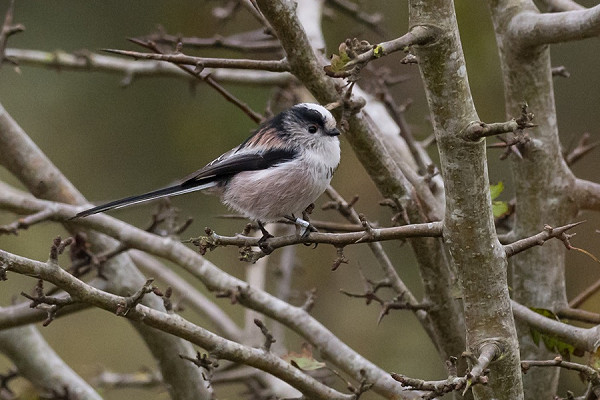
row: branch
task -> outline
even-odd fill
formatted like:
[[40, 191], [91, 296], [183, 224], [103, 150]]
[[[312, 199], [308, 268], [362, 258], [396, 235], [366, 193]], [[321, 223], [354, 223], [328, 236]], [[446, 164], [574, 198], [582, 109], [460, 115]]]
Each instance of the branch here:
[[599, 331], [598, 327], [588, 329], [580, 328], [557, 321], [546, 317], [514, 301], [511, 301], [513, 313], [516, 319], [518, 319], [539, 331], [545, 333], [550, 334], [578, 348], [592, 353], [596, 351], [598, 339]]
[[500, 348], [494, 344], [487, 344], [481, 347], [480, 355], [475, 364], [469, 373], [462, 377], [450, 376], [446, 380], [440, 381], [426, 381], [418, 379], [410, 378], [400, 374], [392, 373], [392, 377], [404, 386], [417, 390], [429, 391], [428, 395], [421, 397], [425, 399], [433, 399], [448, 393], [455, 391], [460, 391], [463, 397], [474, 384], [487, 384], [488, 380], [487, 373], [490, 362], [501, 356]]
[[548, 225], [545, 226], [543, 231], [537, 234], [514, 242], [503, 246], [507, 257], [510, 257], [535, 246], [542, 246], [548, 239], [557, 238], [564, 242], [567, 249], [571, 248], [569, 240], [573, 235], [566, 234], [566, 231], [585, 222], [583, 221], [562, 226], [562, 227], [553, 228]]
[[[340, 393], [322, 384], [276, 356], [258, 349], [247, 347], [220, 337], [190, 322], [175, 314], [168, 314], [131, 301], [134, 297], [128, 298], [114, 295], [96, 289], [72, 276], [55, 264], [49, 263], [43, 263], [17, 256], [0, 250], [0, 260], [8, 266], [8, 270], [20, 274], [39, 277], [56, 285], [78, 300], [86, 302], [105, 310], [187, 340], [209, 351], [215, 357], [249, 365], [270, 373], [291, 384], [311, 398], [351, 400], [352, 396]], [[121, 312], [124, 304], [130, 305], [126, 313]]]
[[566, 319], [574, 321], [579, 321], [588, 323], [596, 325], [600, 324], [600, 314], [596, 313], [569, 307], [564, 308], [556, 310], [556, 315], [561, 319]]
[[[135, 78], [165, 76], [169, 77], [182, 78], [188, 81], [196, 81], [196, 77], [191, 76], [174, 65], [158, 61], [139, 61], [124, 59], [120, 57], [107, 56], [94, 53], [85, 50], [75, 53], [69, 53], [61, 51], [47, 52], [43, 51], [9, 48], [5, 50], [7, 56], [15, 60], [21, 66], [31, 66], [62, 70], [81, 71], [85, 72], [96, 71], [120, 74], [124, 75], [122, 86], [128, 86]], [[212, 69], [206, 68], [203, 72], [210, 75], [214, 79], [220, 82], [253, 85], [282, 85], [290, 81], [291, 77], [290, 73], [278, 73], [263, 71], [232, 69]]]
[[374, 60], [401, 50], [404, 51], [410, 46], [417, 45], [424, 45], [435, 41], [440, 33], [438, 29], [432, 26], [413, 26], [409, 32], [398, 38], [375, 45], [371, 45], [367, 42], [349, 39], [340, 45], [340, 54], [332, 59], [333, 63], [325, 68], [326, 73], [330, 76], [335, 77], [352, 77], [356, 80], [358, 72], [370, 62]]
[[585, 289], [569, 302], [569, 307], [573, 308], [577, 308], [585, 302], [589, 298], [600, 290], [600, 279], [593, 283]]
[[522, 46], [529, 47], [547, 44], [564, 42], [594, 37], [600, 34], [600, 4], [589, 9], [551, 13], [522, 12], [515, 16], [510, 23], [510, 28], [511, 34]]
[[163, 31], [139, 38], [142, 40], [152, 41], [158, 44], [169, 44], [174, 46], [180, 43], [185, 47], [198, 48], [220, 48], [254, 53], [261, 52], [271, 52], [280, 51], [281, 47], [278, 40], [273, 39], [269, 36], [264, 34], [263, 30], [248, 32], [223, 37], [217, 34], [210, 38], [184, 37], [177, 35], [171, 35]]
[[580, 210], [589, 210], [600, 211], [600, 184], [598, 183], [585, 180], [581, 179], [576, 179], [575, 184], [575, 194], [574, 192], [575, 199]]
[[327, 4], [341, 11], [357, 20], [358, 22], [362, 23], [377, 33], [381, 35], [385, 34], [384, 30], [380, 26], [383, 19], [382, 13], [369, 14], [361, 10], [360, 6], [348, 0], [328, 0]]
[[385, 228], [371, 228], [367, 231], [342, 233], [324, 233], [312, 232], [305, 236], [292, 235], [269, 238], [261, 242], [261, 238], [239, 235], [232, 237], [219, 235], [207, 228], [207, 236], [188, 240], [200, 247], [202, 252], [220, 246], [236, 246], [240, 247], [259, 246], [264, 250], [250, 257], [249, 261], [253, 262], [276, 249], [286, 246], [298, 244], [328, 244], [338, 247], [357, 244], [416, 237], [440, 237], [442, 233], [442, 222], [430, 222], [432, 223], [415, 224]]
[[172, 288], [175, 294], [179, 296], [179, 300], [191, 309], [195, 311], [211, 322], [219, 333], [228, 339], [239, 342], [242, 338], [242, 334], [240, 329], [234, 321], [217, 305], [179, 275], [173, 271], [164, 264], [145, 253], [138, 250], [130, 250], [129, 254], [136, 265], [149, 276], [153, 276], [158, 278], [167, 285]]
[[[84, 225], [113, 237], [129, 247], [138, 249], [171, 261], [180, 266], [197, 278], [211, 291], [227, 295], [236, 301], [282, 323], [299, 334], [320, 350], [321, 354], [340, 369], [356, 379], [361, 379], [361, 370], [366, 371], [370, 382], [376, 382], [375, 391], [400, 395], [404, 393], [385, 372], [354, 351], [301, 308], [292, 306], [265, 292], [247, 286], [245, 282], [225, 273], [193, 250], [172, 239], [158, 236], [138, 229], [106, 215], [97, 215], [76, 221], [78, 225]], [[0, 208], [20, 213], [34, 213], [53, 204], [57, 206], [55, 218], [63, 220], [71, 217], [82, 208], [49, 202], [26, 196], [0, 181]]]
[[[0, 104], [0, 163], [24, 184], [34, 196], [74, 204], [88, 204], [85, 198], [33, 142]], [[204, 387], [201, 373], [191, 366], [172, 357], [173, 353], [189, 353], [193, 347], [188, 342], [149, 328], [142, 324], [133, 325], [157, 360], [165, 381], [169, 383], [169, 389], [174, 397], [207, 396], [211, 393]], [[124, 253], [111, 259], [104, 264], [104, 272], [109, 278], [107, 282], [107, 290], [119, 293], [125, 293], [142, 284], [139, 272]], [[86, 232], [94, 250], [114, 249], [117, 243], [110, 238], [95, 232]], [[158, 308], [162, 307], [161, 301], [150, 297], [148, 304]], [[72, 224], [63, 224], [76, 237], [77, 231]], [[5, 195], [20, 193], [11, 188], [2, 191]], [[26, 196], [27, 200], [34, 197]]]
[[[204, 74], [202, 73], [204, 66], [198, 63], [195, 68], [185, 65], [175, 63], [176, 66], [190, 75], [206, 83], [215, 90], [222, 96], [241, 110], [257, 124], [263, 121], [263, 116], [255, 112], [245, 103], [240, 100], [229, 91], [219, 84], [208, 74]], [[131, 42], [151, 50], [156, 54], [160, 55], [164, 55], [162, 50], [153, 42], [145, 42], [134, 39], [130, 39]]]
[[542, 0], [546, 7], [548, 12], [558, 12], [565, 11], [582, 10], [586, 8], [571, 0]]
[[558, 356], [552, 360], [523, 360], [521, 363], [524, 374], [532, 367], [558, 367], [579, 372], [585, 379], [595, 386], [600, 385], [600, 373], [595, 369], [589, 366], [567, 361], [564, 361], [562, 357]]
[[167, 61], [174, 64], [183, 65], [189, 65], [202, 68], [226, 68], [245, 69], [260, 70], [274, 72], [289, 72], [289, 66], [286, 60], [264, 60], [242, 59], [208, 58], [189, 56], [180, 53], [174, 54], [141, 53], [142, 52], [111, 49], [102, 49], [102, 51], [131, 57], [135, 59]]
[[25, 29], [24, 25], [20, 24], [13, 24], [13, 20], [15, 0], [11, 0], [9, 6], [5, 15], [4, 23], [0, 29], [0, 68], [5, 60], [8, 60], [14, 62], [11, 58], [7, 56], [5, 52], [8, 39], [11, 35], [21, 32]]
[[102, 397], [61, 359], [33, 325], [0, 331], [0, 351], [15, 365], [21, 376], [27, 379], [39, 390], [43, 393], [51, 392], [64, 394], [66, 399], [70, 398], [66, 393], [77, 394], [77, 398], [92, 400], [102, 400]]

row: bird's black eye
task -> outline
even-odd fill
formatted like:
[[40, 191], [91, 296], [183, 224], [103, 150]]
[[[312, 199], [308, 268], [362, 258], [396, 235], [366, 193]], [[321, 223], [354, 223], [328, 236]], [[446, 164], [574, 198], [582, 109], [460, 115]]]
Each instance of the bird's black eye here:
[[317, 132], [318, 131], [318, 127], [316, 125], [312, 124], [310, 125], [309, 125], [307, 129], [309, 133], [313, 134]]

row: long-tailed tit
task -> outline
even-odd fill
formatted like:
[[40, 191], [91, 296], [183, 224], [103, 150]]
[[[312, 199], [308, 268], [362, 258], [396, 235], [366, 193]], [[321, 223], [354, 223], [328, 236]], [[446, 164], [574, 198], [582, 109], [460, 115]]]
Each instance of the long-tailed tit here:
[[247, 139], [241, 144], [175, 184], [155, 191], [110, 202], [79, 213], [73, 218], [82, 217], [163, 197], [177, 195], [202, 190], [220, 195], [223, 203], [245, 216], [258, 222], [265, 239], [269, 236], [262, 224], [286, 217], [307, 228], [308, 222], [296, 218], [325, 191], [340, 160], [339, 134], [334, 117], [327, 109], [317, 104], [302, 103], [296, 105], [265, 122]]

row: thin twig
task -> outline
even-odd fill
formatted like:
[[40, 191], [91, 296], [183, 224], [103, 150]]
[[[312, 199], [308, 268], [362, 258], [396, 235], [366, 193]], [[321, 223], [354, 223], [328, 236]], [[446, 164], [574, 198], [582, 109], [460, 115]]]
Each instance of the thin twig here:
[[[256, 123], [259, 123], [263, 121], [263, 116], [255, 112], [245, 103], [240, 100], [211, 78], [210, 74], [207, 75], [202, 73], [203, 66], [199, 65], [200, 68], [192, 68], [188, 66], [175, 63], [178, 67], [187, 73], [205, 82], [223, 96], [227, 100], [239, 108]], [[135, 39], [129, 39], [134, 43], [151, 50], [160, 55], [164, 55], [161, 50], [157, 47], [155, 43], [139, 41]], [[146, 52], [141, 54], [147, 54]]]
[[274, 72], [289, 72], [289, 66], [286, 60], [265, 60], [243, 59], [209, 58], [190, 56], [183, 54], [142, 53], [142, 52], [113, 49], [102, 49], [102, 51], [114, 54], [122, 55], [134, 58], [134, 59], [166, 61], [174, 64], [183, 65], [199, 66], [203, 68], [226, 68], [245, 69], [260, 70]]
[[[131, 60], [120, 57], [102, 55], [83, 50], [72, 53], [61, 51], [48, 52], [44, 51], [7, 48], [6, 55], [22, 66], [34, 66], [55, 69], [59, 71], [66, 70], [87, 72], [92, 71], [99, 71], [126, 75], [121, 86], [127, 86], [135, 79], [141, 77], [151, 77], [164, 76], [196, 80], [197, 78], [180, 69], [176, 65], [153, 60]], [[283, 85], [291, 80], [291, 73], [279, 73], [264, 71], [229, 69], [212, 69], [206, 68], [203, 72], [207, 74], [210, 72], [211, 77], [219, 82], [228, 82], [253, 85]]]
[[578, 309], [574, 308], [567, 307], [565, 308], [556, 310], [556, 315], [561, 319], [568, 319], [570, 320], [584, 322], [596, 325], [600, 324], [600, 314], [593, 312]]
[[22, 31], [26, 28], [21, 24], [13, 24], [15, 0], [11, 0], [5, 16], [4, 22], [0, 31], [0, 68], [5, 60], [11, 61], [11, 58], [5, 54], [8, 38], [12, 35]]
[[599, 279], [586, 288], [575, 297], [569, 302], [569, 307], [573, 308], [577, 308], [582, 305], [585, 301], [595, 294], [600, 290], [600, 279]]
[[328, 0], [328, 4], [357, 20], [358, 22], [362, 23], [380, 35], [385, 36], [386, 32], [381, 28], [381, 24], [383, 17], [381, 13], [370, 14], [363, 11], [361, 9], [357, 4], [347, 0]]
[[209, 47], [255, 53], [260, 52], [273, 52], [282, 50], [278, 40], [274, 39], [267, 35], [261, 30], [228, 36], [215, 35], [211, 38], [185, 37], [169, 34], [163, 31], [139, 38], [145, 40], [153, 41], [159, 44], [170, 44], [174, 46], [180, 43], [185, 47], [198, 48], [204, 48]]
[[587, 365], [578, 364], [574, 362], [564, 361], [562, 357], [558, 356], [552, 360], [527, 360], [521, 361], [521, 368], [525, 373], [532, 367], [558, 367], [579, 372], [588, 381], [593, 385], [600, 385], [600, 373], [595, 369]]

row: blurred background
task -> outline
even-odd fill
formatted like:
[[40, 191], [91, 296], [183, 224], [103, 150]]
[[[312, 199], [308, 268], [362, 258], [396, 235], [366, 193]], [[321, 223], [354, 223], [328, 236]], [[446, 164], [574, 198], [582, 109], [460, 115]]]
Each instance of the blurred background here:
[[[244, 140], [256, 125], [245, 115], [202, 82], [193, 86], [179, 78], [141, 78], [122, 88], [122, 75], [25, 66], [17, 68], [4, 64], [0, 72], [0, 102], [25, 131], [91, 202], [98, 203], [158, 188], [192, 172]], [[295, 304], [302, 304], [304, 292], [315, 287], [318, 297], [312, 314], [356, 350], [386, 370], [426, 379], [441, 379], [446, 375], [438, 356], [415, 318], [407, 311], [394, 311], [378, 325], [379, 306], [343, 296], [338, 290], [363, 291], [358, 268], [375, 280], [382, 276], [366, 246], [351, 246], [344, 251], [350, 262], [333, 272], [329, 269], [336, 255], [333, 248], [323, 245], [315, 249], [298, 245], [294, 290], [299, 294]], [[96, 52], [103, 48], [141, 50], [125, 39], [154, 33], [160, 23], [168, 33], [202, 37], [233, 34], [260, 27], [243, 9], [230, 21], [219, 23], [212, 13], [223, 1], [187, 1], [85, 2], [56, 0], [52, 2], [17, 1], [14, 20], [25, 25], [26, 31], [10, 38], [9, 48], [73, 52], [85, 49]], [[127, 322], [102, 311], [87, 311], [54, 322], [40, 331], [60, 355], [88, 381], [105, 369], [117, 372], [133, 372], [144, 366], [153, 368], [153, 360]], [[556, 101], [563, 148], [573, 148], [582, 133], [590, 132], [593, 140], [599, 140], [600, 105], [599, 40], [591, 39], [582, 42], [557, 45], [552, 48], [553, 66], [565, 65], [572, 77], [555, 79]], [[496, 45], [487, 8], [480, 0], [457, 1], [457, 12], [472, 91], [481, 121], [492, 122], [504, 120], [503, 94]], [[328, 13], [323, 22], [329, 53], [337, 52], [338, 43], [355, 36], [375, 43], [400, 36], [408, 29], [407, 2], [388, 1], [374, 2], [362, 0], [361, 5], [366, 12], [382, 12], [385, 35], [379, 35], [339, 12]], [[331, 184], [348, 200], [358, 194], [357, 210], [383, 226], [390, 225], [391, 211], [377, 204], [382, 199], [342, 136], [342, 162]], [[397, 102], [413, 101], [406, 115], [415, 136], [421, 140], [432, 134], [424, 95], [416, 65], [400, 65], [403, 55], [398, 53], [378, 61], [376, 67], [389, 67], [395, 75], [406, 75], [408, 80], [392, 88]], [[193, 216], [194, 224], [183, 234], [183, 238], [202, 235], [205, 225], [226, 236], [242, 231], [245, 221], [217, 218], [230, 212], [215, 197], [193, 194], [173, 199], [183, 217]], [[67, 234], [59, 225], [48, 223], [20, 232], [19, 236], [0, 236], [0, 248], [31, 258], [45, 260], [54, 236]], [[569, 298], [600, 277], [599, 265], [580, 253], [568, 253], [568, 290]], [[421, 294], [417, 269], [409, 247], [389, 242], [384, 245], [401, 275], [417, 296]], [[266, 87], [225, 85], [234, 94], [261, 114], [275, 89]], [[249, 266], [239, 261], [236, 248], [221, 248], [205, 256], [228, 273], [243, 278]], [[583, 214], [588, 223], [578, 228], [574, 244], [600, 256], [597, 232], [600, 219], [592, 214]], [[20, 300], [18, 293], [31, 290], [35, 281], [9, 274], [9, 281], [0, 283], [0, 307]], [[489, 150], [491, 183], [503, 180], [506, 188], [500, 199], [508, 200], [512, 197], [509, 164], [498, 160], [500, 150]], [[110, 214], [141, 228], [148, 224], [155, 205], [146, 205], [115, 211]], [[598, 149], [573, 167], [579, 177], [598, 181]], [[147, 393], [136, 390], [113, 390], [102, 393], [108, 399], [148, 399]], [[243, 323], [243, 309], [224, 300], [217, 300], [239, 323]], [[312, 218], [341, 221], [334, 211], [321, 211], [322, 197]], [[235, 57], [240, 54], [222, 50], [186, 51], [197, 55]], [[303, 339], [290, 335], [287, 347], [298, 352]], [[599, 310], [600, 295], [587, 302], [586, 309]], [[274, 279], [278, 257], [276, 252], [270, 265], [269, 277]], [[11, 222], [15, 216], [0, 211], [0, 224]], [[19, 185], [5, 170], [0, 170], [0, 179]], [[190, 312], [183, 316], [211, 329], [206, 323]], [[564, 373], [568, 386], [577, 385], [575, 374]], [[8, 369], [10, 363], [0, 355], [0, 374]], [[168, 398], [166, 392], [154, 391], [150, 398]], [[8, 1], [0, 0], [0, 15], [8, 8]], [[234, 392], [221, 398], [238, 398]], [[594, 5], [594, 1], [581, 1], [585, 5]], [[437, 159], [435, 148], [430, 150], [433, 158]]]

